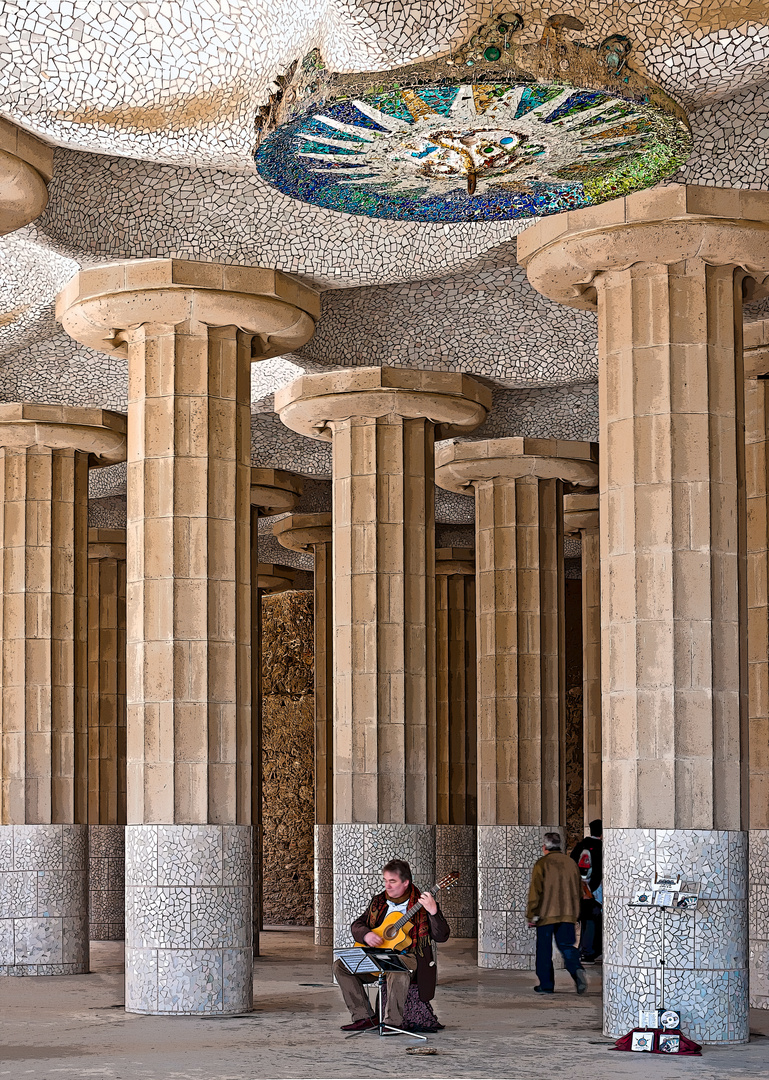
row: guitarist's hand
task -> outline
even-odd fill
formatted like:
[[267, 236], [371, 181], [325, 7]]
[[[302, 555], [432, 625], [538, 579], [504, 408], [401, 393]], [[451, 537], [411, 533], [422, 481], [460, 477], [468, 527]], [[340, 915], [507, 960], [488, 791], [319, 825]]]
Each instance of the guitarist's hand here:
[[384, 945], [384, 939], [374, 932], [370, 931], [365, 935], [364, 939], [365, 943], [371, 947], [376, 948], [380, 947]]
[[434, 898], [428, 891], [420, 895], [419, 900], [424, 909], [431, 915], [437, 915], [438, 905]]

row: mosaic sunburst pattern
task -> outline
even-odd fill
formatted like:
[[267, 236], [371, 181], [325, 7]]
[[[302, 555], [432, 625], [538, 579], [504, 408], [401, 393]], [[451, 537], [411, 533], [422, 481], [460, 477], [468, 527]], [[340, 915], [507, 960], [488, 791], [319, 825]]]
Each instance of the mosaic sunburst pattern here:
[[522, 85], [463, 85], [405, 88], [330, 103], [282, 127], [263, 143], [256, 156], [258, 171], [269, 182], [292, 197], [331, 209], [375, 217], [428, 221], [463, 221], [533, 217], [596, 204], [652, 185], [676, 170], [686, 159], [691, 144], [684, 122], [647, 104], [622, 99], [607, 92], [546, 83]]

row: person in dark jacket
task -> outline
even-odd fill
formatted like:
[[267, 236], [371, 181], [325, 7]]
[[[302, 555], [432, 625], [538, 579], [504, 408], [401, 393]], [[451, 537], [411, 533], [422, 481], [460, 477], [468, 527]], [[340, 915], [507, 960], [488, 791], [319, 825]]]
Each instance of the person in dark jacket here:
[[589, 823], [590, 835], [578, 843], [571, 852], [571, 858], [578, 864], [583, 884], [580, 911], [580, 950], [582, 963], [594, 963], [602, 952], [602, 820], [595, 819]]
[[[413, 884], [411, 868], [406, 861], [394, 859], [383, 867], [384, 891], [374, 896], [366, 911], [351, 924], [351, 932], [356, 942], [375, 948], [384, 946], [384, 940], [373, 931], [390, 912], [404, 913], [419, 900], [421, 908], [413, 917], [412, 944], [400, 956], [410, 973], [388, 973], [386, 977], [387, 996], [383, 1020], [388, 1027], [403, 1028], [403, 1010], [410, 983], [416, 977], [420, 1000], [430, 1002], [435, 994], [437, 972], [432, 947], [433, 942], [442, 943], [449, 939], [450, 929], [435, 899], [429, 892], [421, 893]], [[371, 975], [354, 975], [337, 959], [333, 969], [351, 1016], [351, 1023], [342, 1027], [343, 1031], [358, 1031], [376, 1027], [376, 1020], [363, 984], [374, 979]]]

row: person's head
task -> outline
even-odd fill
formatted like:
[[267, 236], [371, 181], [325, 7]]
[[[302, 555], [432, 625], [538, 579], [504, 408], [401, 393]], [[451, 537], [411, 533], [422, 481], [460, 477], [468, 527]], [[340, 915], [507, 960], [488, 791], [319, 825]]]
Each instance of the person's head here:
[[382, 870], [386, 894], [393, 898], [402, 896], [410, 887], [412, 882], [412, 874], [410, 866], [405, 860], [393, 859], [384, 866]]
[[548, 832], [544, 834], [543, 843], [543, 849], [545, 853], [554, 852], [559, 852], [562, 850], [561, 837], [559, 833], [555, 832]]
[[602, 819], [594, 819], [589, 824], [590, 836], [594, 838], [602, 838]]

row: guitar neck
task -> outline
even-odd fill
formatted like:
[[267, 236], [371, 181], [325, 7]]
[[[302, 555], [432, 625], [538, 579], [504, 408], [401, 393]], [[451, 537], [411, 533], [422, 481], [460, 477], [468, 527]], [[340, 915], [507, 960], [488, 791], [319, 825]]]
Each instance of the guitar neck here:
[[[417, 900], [401, 917], [395, 925], [400, 930], [418, 911], [423, 906], [421, 900]], [[432, 894], [440, 890], [438, 883], [436, 883], [427, 891]]]

